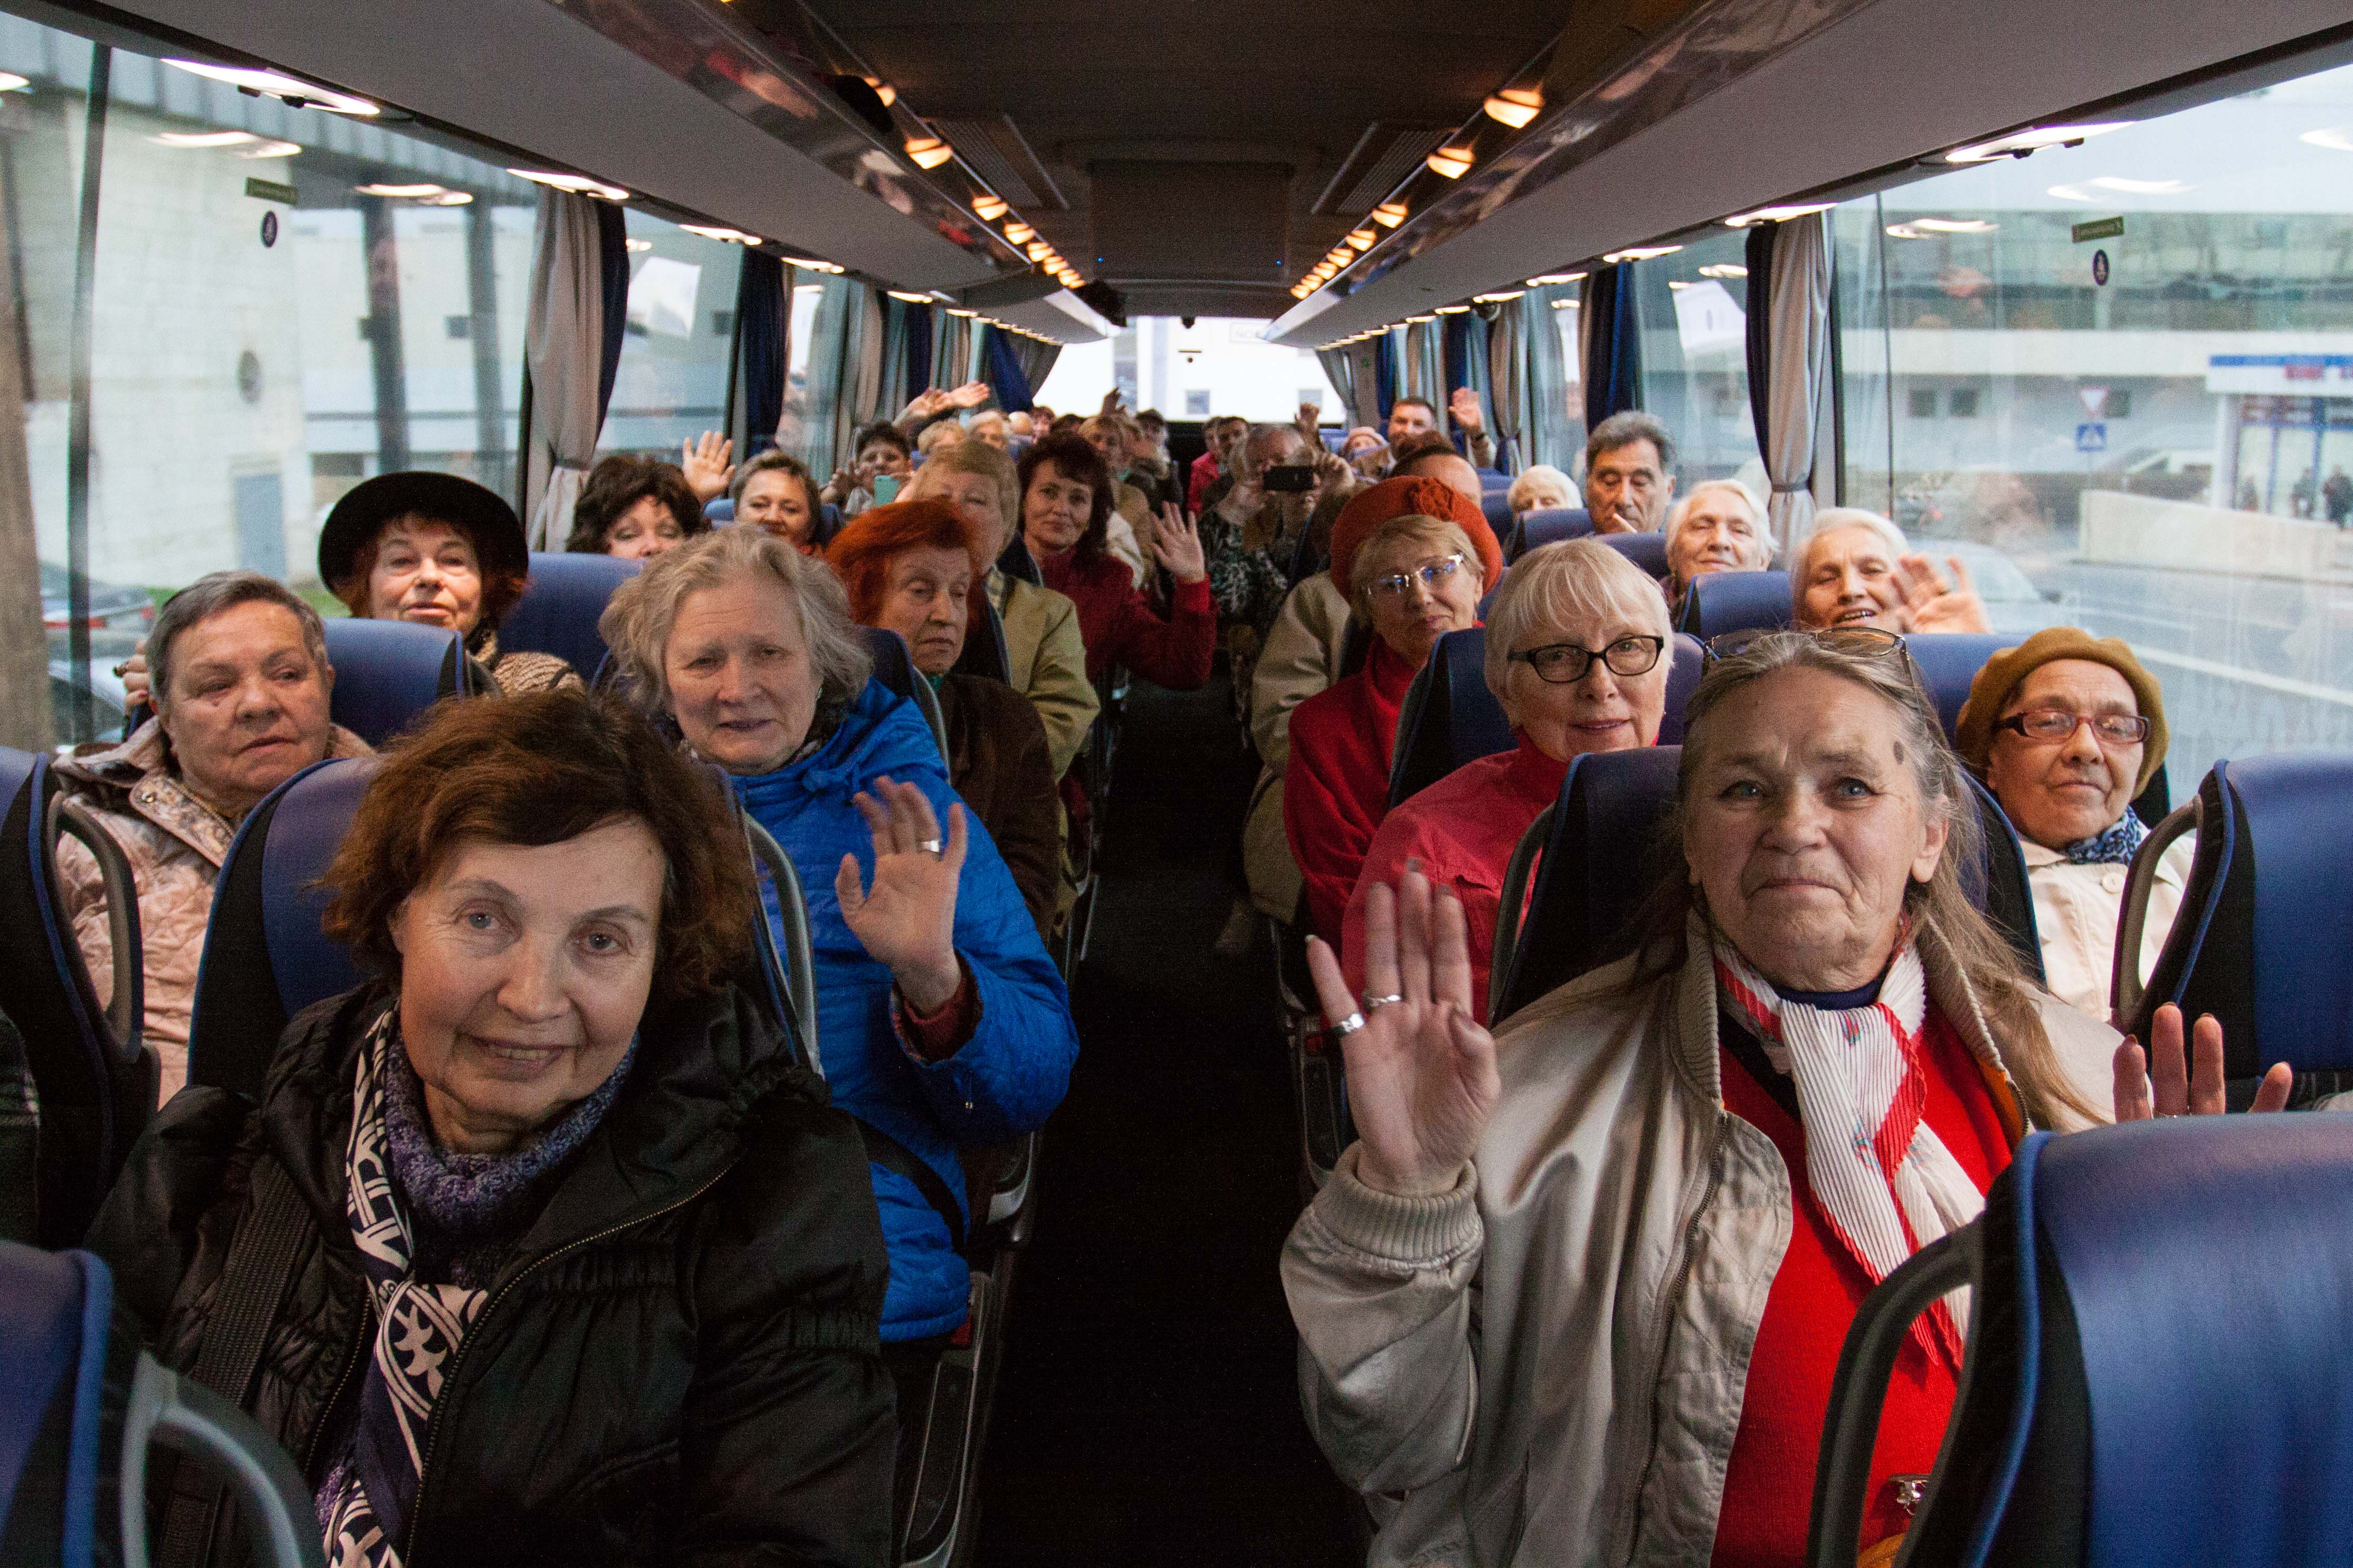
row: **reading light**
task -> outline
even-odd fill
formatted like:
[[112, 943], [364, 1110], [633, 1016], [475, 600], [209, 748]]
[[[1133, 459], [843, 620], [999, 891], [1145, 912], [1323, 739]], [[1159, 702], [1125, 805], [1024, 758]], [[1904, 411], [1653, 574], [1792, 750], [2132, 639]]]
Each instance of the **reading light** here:
[[1582, 271], [1544, 273], [1525, 280], [1527, 287], [1541, 287], [1564, 285], [1582, 281], [1587, 274]]
[[1432, 314], [1421, 314], [1418, 315], [1410, 315], [1405, 319], [1406, 324], [1422, 324], [1433, 321], [1436, 317]]
[[952, 147], [942, 139], [935, 137], [913, 137], [904, 141], [903, 149], [909, 158], [919, 169], [929, 170], [945, 163], [954, 155]]
[[895, 89], [889, 84], [872, 77], [862, 78], [866, 84], [874, 89], [881, 103], [887, 109], [896, 101]]
[[754, 246], [763, 243], [759, 237], [727, 226], [681, 224], [681, 227], [687, 232], [717, 241]]
[[1748, 269], [1743, 265], [1732, 263], [1715, 263], [1702, 266], [1699, 270], [1703, 276], [1725, 280], [1748, 277]]
[[1543, 107], [1542, 93], [1536, 89], [1506, 88], [1486, 100], [1482, 107], [1489, 117], [1513, 129], [1522, 129], [1531, 122]]
[[1468, 313], [1471, 308], [1467, 305], [1458, 304], [1436, 306], [1436, 314], [1447, 314]]
[[294, 156], [303, 151], [300, 144], [287, 141], [268, 141], [238, 152], [237, 157], [251, 160], [266, 160]]
[[507, 173], [520, 178], [571, 193], [586, 195], [615, 202], [623, 202], [630, 198], [628, 191], [583, 175], [555, 172], [509, 168]]
[[976, 197], [972, 205], [972, 211], [984, 221], [992, 222], [1004, 216], [1009, 209], [1009, 204], [1002, 198], [993, 195], [985, 194]]
[[374, 116], [382, 112], [379, 106], [364, 99], [330, 90], [273, 70], [218, 66], [203, 62], [173, 58], [164, 62], [177, 68], [256, 94], [276, 98], [292, 107], [306, 107], [356, 116]]
[[20, 90], [29, 88], [30, 84], [29, 79], [16, 73], [9, 72], [0, 72], [0, 92]]
[[1395, 227], [1401, 224], [1409, 214], [1406, 205], [1403, 201], [1391, 201], [1377, 206], [1371, 215], [1374, 220], [1385, 226]]
[[1744, 228], [1767, 222], [1779, 222], [1828, 211], [1836, 204], [1821, 203], [1818, 204], [1788, 204], [1766, 206], [1723, 219], [1725, 227]]
[[355, 193], [365, 195], [392, 198], [419, 198], [442, 195], [446, 188], [437, 184], [373, 184], [354, 186]]
[[1474, 301], [1478, 303], [1502, 303], [1524, 297], [1525, 289], [1510, 290], [1484, 293], [1474, 296]]
[[1916, 228], [1933, 233], [1952, 234], [1978, 234], [1996, 231], [1999, 226], [1996, 223], [1984, 219], [1957, 219], [1936, 217], [1922, 217], [1909, 220]]
[[968, 319], [976, 317], [976, 312], [969, 309], [955, 307], [947, 307], [946, 313], [951, 316]]
[[890, 289], [885, 291], [890, 298], [906, 302], [917, 304], [927, 304], [931, 302], [930, 296], [923, 292], [894, 289]]
[[1431, 153], [1426, 160], [1427, 166], [1433, 172], [1450, 180], [1458, 179], [1472, 166], [1475, 155], [1470, 149], [1450, 146]]
[[[446, 191], [440, 195], [427, 199], [422, 205], [442, 207], [453, 207], [470, 205], [476, 199], [472, 194], [461, 191]], [[263, 154], [248, 153], [244, 156], [258, 156]]]
[[2088, 138], [2126, 128], [2130, 122], [2095, 122], [2033, 128], [1952, 150], [1944, 155], [1945, 163], [1966, 163], [1988, 162], [2002, 156], [2024, 157], [2045, 147], [2073, 144]]
[[1025, 244], [1036, 238], [1036, 231], [1032, 226], [1021, 222], [1007, 224], [1003, 232], [1008, 240], [1017, 245]]
[[808, 270], [829, 275], [841, 275], [846, 269], [839, 265], [818, 258], [792, 256], [786, 256], [780, 258], [787, 265], [802, 270]]
[[1653, 247], [1635, 247], [1609, 253], [1604, 257], [1604, 262], [1613, 264], [1651, 259], [1675, 253], [1683, 247], [1679, 245]]
[[1349, 233], [1346, 237], [1347, 243], [1359, 251], [1368, 250], [1376, 241], [1377, 236], [1372, 228], [1359, 228]]
[[162, 132], [149, 139], [156, 144], [177, 149], [212, 149], [243, 145], [259, 140], [252, 132], [242, 131], [220, 131], [206, 132]]

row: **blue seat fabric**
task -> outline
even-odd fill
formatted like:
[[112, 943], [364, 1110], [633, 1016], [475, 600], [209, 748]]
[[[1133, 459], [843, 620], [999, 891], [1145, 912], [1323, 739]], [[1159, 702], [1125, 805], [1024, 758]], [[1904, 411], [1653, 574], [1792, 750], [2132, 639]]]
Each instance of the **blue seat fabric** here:
[[905, 641], [896, 632], [884, 628], [861, 626], [857, 628], [872, 660], [871, 678], [896, 695], [913, 699], [915, 682], [921, 679], [914, 667]]
[[498, 627], [501, 648], [546, 653], [564, 658], [592, 689], [597, 685], [607, 666], [610, 652], [598, 628], [598, 621], [617, 587], [640, 572], [643, 563], [603, 554], [534, 552], [529, 558], [530, 586]]
[[1519, 516], [1507, 538], [1506, 559], [1513, 560], [1542, 545], [1564, 540], [1591, 536], [1594, 527], [1588, 511], [1581, 508], [1549, 509], [1534, 509]]
[[1960, 711], [1967, 700], [1972, 680], [1999, 648], [2016, 647], [2022, 638], [2011, 634], [1915, 633], [1906, 635], [1905, 647], [1926, 690], [1934, 701], [1948, 742], [1954, 737]]
[[380, 748], [443, 697], [472, 693], [471, 667], [456, 631], [391, 620], [336, 619], [325, 623], [326, 649], [336, 677], [330, 701], [332, 721]]
[[1489, 527], [1499, 540], [1508, 536], [1514, 522], [1514, 517], [1507, 503], [1505, 490], [1487, 489], [1482, 493], [1481, 507]]
[[122, 1356], [109, 1365], [118, 1343], [112, 1331], [113, 1295], [111, 1273], [103, 1262], [87, 1251], [47, 1251], [0, 1241], [0, 1560], [14, 1564], [89, 1564], [99, 1542], [118, 1538], [114, 1520], [99, 1520], [101, 1498], [112, 1501], [111, 1477], [102, 1474], [102, 1434], [110, 1371], [116, 1374], [118, 1397], [136, 1342], [125, 1334]]
[[1652, 577], [1664, 577], [1667, 568], [1664, 534], [1654, 532], [1596, 534], [1600, 542], [1618, 551]]
[[1786, 626], [1792, 619], [1790, 583], [1787, 572], [1776, 570], [1754, 573], [1713, 573], [1694, 579], [1686, 592], [1679, 629], [1695, 636], [1703, 643], [1730, 632]]

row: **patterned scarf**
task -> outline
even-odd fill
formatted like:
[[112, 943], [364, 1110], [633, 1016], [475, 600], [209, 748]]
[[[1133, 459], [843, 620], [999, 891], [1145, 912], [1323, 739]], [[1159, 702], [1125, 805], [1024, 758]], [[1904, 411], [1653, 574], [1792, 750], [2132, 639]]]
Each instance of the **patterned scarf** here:
[[[1875, 1285], [1926, 1245], [1968, 1224], [1983, 1209], [1983, 1196], [1925, 1119], [1926, 1082], [1921, 1044], [1926, 1005], [1925, 969], [1909, 940], [1902, 942], [1873, 1004], [1836, 1011], [1785, 1000], [1720, 936], [1713, 945], [1719, 999], [1747, 1024], [1774, 1067], [1792, 1077], [1804, 1128], [1808, 1185], [1841, 1244]], [[1959, 1371], [1968, 1315], [1967, 1293], [1957, 1291], [1936, 1303], [1911, 1330], [1923, 1351]]]
[[2063, 850], [2068, 863], [2081, 865], [2102, 864], [2129, 864], [2148, 832], [2129, 805], [2117, 822], [2100, 834], [2070, 844]]

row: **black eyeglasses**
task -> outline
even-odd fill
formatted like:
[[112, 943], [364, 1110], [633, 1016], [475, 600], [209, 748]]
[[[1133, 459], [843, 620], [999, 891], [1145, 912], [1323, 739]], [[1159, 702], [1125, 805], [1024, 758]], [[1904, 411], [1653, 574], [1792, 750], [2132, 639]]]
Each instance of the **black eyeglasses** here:
[[1574, 643], [1557, 643], [1510, 653], [1508, 661], [1528, 663], [1540, 679], [1549, 684], [1574, 684], [1585, 679], [1596, 658], [1616, 676], [1631, 677], [1646, 674], [1657, 666], [1666, 641], [1659, 637], [1633, 637], [1619, 639], [1601, 650], [1588, 649]]
[[1709, 640], [1704, 650], [1710, 660], [1729, 659], [1746, 651], [1762, 638], [1778, 636], [1803, 635], [1837, 650], [1865, 657], [1901, 656], [1908, 665], [1910, 658], [1902, 636], [1868, 626], [1847, 626], [1811, 630], [1791, 627], [1748, 628], [1722, 634]]
[[2101, 742], [2120, 748], [2143, 742], [2150, 731], [2150, 721], [2142, 716], [2116, 713], [2079, 715], [2065, 710], [2046, 708], [2031, 710], [1996, 721], [1994, 729], [2010, 731], [2027, 739], [2042, 742], [2070, 741], [2080, 727], [2089, 724]]

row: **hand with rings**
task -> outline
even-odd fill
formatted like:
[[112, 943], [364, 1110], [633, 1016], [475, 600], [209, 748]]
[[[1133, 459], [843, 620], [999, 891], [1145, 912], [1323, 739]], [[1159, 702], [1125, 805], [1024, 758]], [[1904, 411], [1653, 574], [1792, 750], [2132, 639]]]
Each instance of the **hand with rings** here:
[[950, 805], [944, 842], [931, 804], [919, 785], [894, 782], [884, 774], [852, 800], [873, 837], [872, 886], [864, 888], [857, 857], [846, 854], [838, 868], [835, 888], [845, 922], [871, 957], [890, 968], [903, 1000], [918, 1013], [931, 1015], [953, 998], [961, 983], [961, 967], [954, 948], [955, 906], [969, 835], [963, 805]]
[[[2223, 1030], [2212, 1016], [2200, 1016], [2194, 1026], [2190, 1065], [2185, 1069], [2182, 1013], [2169, 1003], [2158, 1009], [2152, 1022], [2151, 1048], [2146, 1068], [2141, 1046], [2128, 1035], [2116, 1050], [2113, 1061], [2115, 1121], [2118, 1123], [2147, 1119], [2222, 1113], [2225, 1110]], [[2292, 1070], [2284, 1062], [2270, 1068], [2259, 1085], [2251, 1110], [2266, 1113], [2284, 1108], [2292, 1083]]]
[[1360, 1138], [1356, 1176], [1368, 1186], [1398, 1196], [1427, 1195], [1450, 1190], [1475, 1150], [1501, 1091], [1491, 1036], [1472, 1019], [1467, 921], [1459, 900], [1409, 868], [1395, 889], [1377, 883], [1365, 891], [1366, 994], [1360, 1006], [1343, 976], [1336, 954], [1319, 939], [1310, 939], [1308, 959], [1321, 1007], [1342, 1043], [1350, 1103]]

